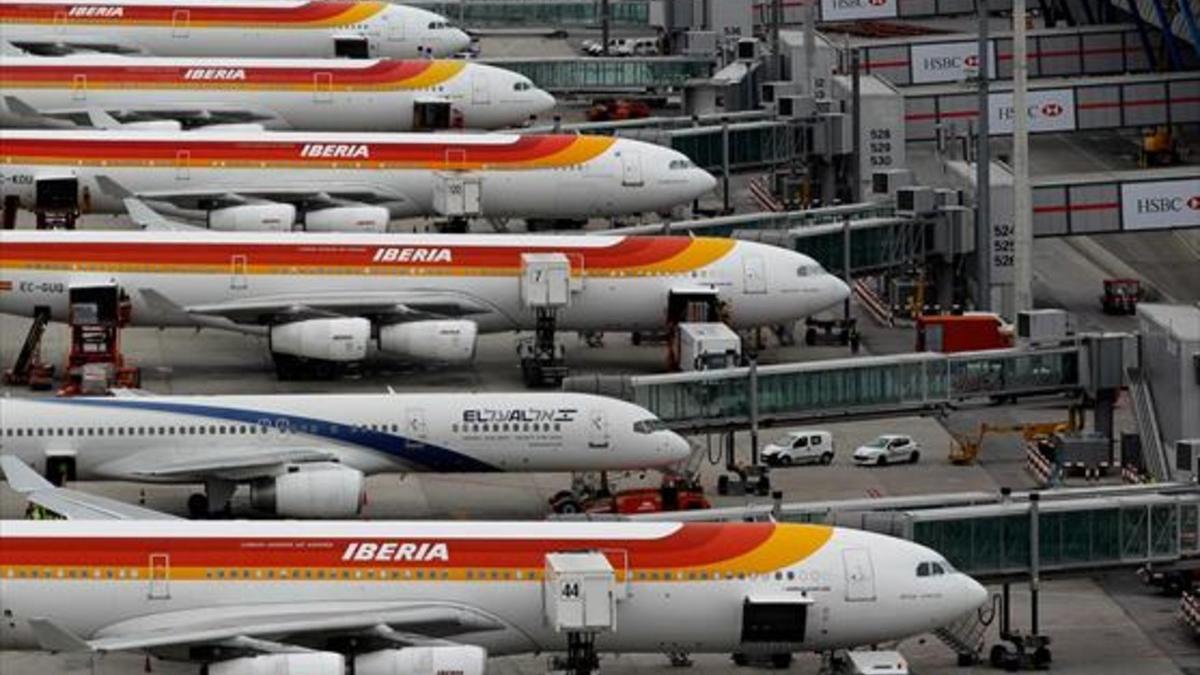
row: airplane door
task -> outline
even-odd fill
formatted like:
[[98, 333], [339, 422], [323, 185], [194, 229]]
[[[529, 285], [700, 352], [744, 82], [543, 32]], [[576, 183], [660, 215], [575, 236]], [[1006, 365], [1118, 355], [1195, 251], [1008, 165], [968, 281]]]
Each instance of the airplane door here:
[[185, 181], [190, 179], [190, 151], [186, 150], [177, 150], [175, 161], [176, 172], [175, 176], [177, 181]]
[[155, 553], [150, 555], [149, 560], [150, 574], [148, 594], [148, 598], [152, 600], [170, 599], [169, 578], [169, 555], [164, 553]]
[[485, 78], [475, 75], [472, 79], [472, 103], [476, 105], [485, 105], [490, 104], [490, 94], [489, 83]]
[[621, 154], [622, 168], [622, 185], [631, 187], [642, 186], [644, 182], [639, 153], [626, 151]]
[[234, 290], [244, 290], [248, 287], [246, 274], [247, 264], [247, 256], [243, 254], [234, 254], [231, 259], [231, 267], [230, 288]]
[[872, 561], [868, 549], [852, 548], [843, 551], [843, 558], [846, 580], [846, 601], [874, 601], [876, 597]]
[[72, 82], [72, 100], [79, 101], [85, 101], [87, 98], [87, 78], [86, 74], [74, 74]]
[[604, 410], [594, 409], [589, 412], [588, 425], [588, 444], [590, 448], [601, 449], [606, 449], [610, 448], [609, 435], [606, 416]]
[[172, 37], [177, 38], [188, 38], [190, 30], [190, 10], [184, 9], [175, 9], [172, 14]]
[[406, 418], [405, 435], [407, 439], [408, 447], [418, 449], [424, 447], [428, 437], [428, 430], [425, 412], [423, 409], [415, 408], [406, 409]]
[[314, 101], [326, 103], [332, 102], [332, 72], [318, 72], [314, 74]]
[[767, 285], [766, 270], [764, 262], [762, 258], [758, 256], [747, 256], [744, 260], [744, 293], [751, 294], [762, 294], [767, 292]]

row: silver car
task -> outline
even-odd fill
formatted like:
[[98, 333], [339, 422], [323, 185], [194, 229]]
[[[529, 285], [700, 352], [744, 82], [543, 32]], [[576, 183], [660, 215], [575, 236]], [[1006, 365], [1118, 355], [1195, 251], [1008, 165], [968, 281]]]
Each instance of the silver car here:
[[880, 436], [856, 449], [853, 454], [853, 460], [856, 464], [884, 466], [890, 463], [916, 463], [920, 456], [920, 446], [911, 436], [896, 434], [886, 434]]

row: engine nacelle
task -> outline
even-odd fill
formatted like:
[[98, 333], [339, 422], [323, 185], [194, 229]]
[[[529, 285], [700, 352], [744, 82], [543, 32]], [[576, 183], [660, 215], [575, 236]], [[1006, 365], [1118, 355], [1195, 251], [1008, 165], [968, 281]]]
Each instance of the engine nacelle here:
[[313, 319], [272, 326], [270, 336], [270, 347], [272, 351], [292, 356], [326, 361], [343, 362], [360, 361], [366, 357], [371, 328], [369, 320], [362, 318], [335, 318], [331, 319]]
[[474, 322], [458, 320], [429, 320], [387, 325], [379, 329], [379, 347], [381, 351], [399, 355], [416, 360], [457, 364], [470, 362], [474, 358], [478, 328]]
[[352, 207], [336, 207], [306, 212], [304, 220], [306, 230], [310, 232], [353, 232], [376, 233], [386, 232], [390, 219], [390, 214], [387, 208], [372, 206], [354, 206]]
[[281, 653], [239, 658], [210, 664], [207, 669], [208, 675], [345, 675], [346, 659], [340, 654], [332, 652], [305, 652], [303, 653]]
[[486, 668], [487, 653], [485, 649], [475, 646], [464, 645], [460, 646], [430, 647], [412, 647], [395, 650], [384, 650], [360, 655], [355, 657], [354, 663], [356, 675], [438, 675], [444, 673], [453, 673], [457, 675], [483, 675]]
[[249, 204], [217, 209], [208, 212], [207, 223], [209, 229], [223, 231], [292, 231], [296, 217], [296, 209], [292, 204], [268, 203], [266, 204]]
[[353, 517], [359, 513], [364, 500], [364, 474], [360, 471], [332, 462], [318, 462], [309, 464], [299, 464], [288, 467], [288, 472], [273, 478], [264, 479], [251, 484], [251, 503], [254, 508], [287, 517], [304, 518], [340, 518]]

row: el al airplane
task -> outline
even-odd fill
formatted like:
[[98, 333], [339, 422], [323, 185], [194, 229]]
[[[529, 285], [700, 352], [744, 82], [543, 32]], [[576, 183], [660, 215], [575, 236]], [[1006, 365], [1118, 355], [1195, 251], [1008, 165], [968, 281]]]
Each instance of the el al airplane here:
[[90, 398], [0, 398], [0, 451], [20, 458], [56, 480], [119, 480], [141, 482], [205, 484], [207, 495], [195, 494], [188, 505], [194, 516], [225, 509], [238, 484], [249, 484], [254, 507], [289, 517], [348, 517], [357, 514], [363, 501], [365, 475], [393, 472], [576, 472], [665, 468], [689, 457], [690, 445], [642, 407], [616, 399], [571, 393], [391, 394], [374, 395], [134, 396]]
[[1, 0], [0, 5], [0, 38], [9, 48], [36, 55], [58, 55], [93, 52], [163, 56], [204, 56], [397, 58], [452, 55], [469, 47], [470, 37], [452, 25], [442, 16], [422, 9], [383, 2], [239, 0], [198, 0], [191, 2], [169, 2], [162, 0], [82, 0], [74, 3], [51, 0]]
[[14, 197], [26, 209], [118, 214], [127, 212], [126, 199], [134, 198], [204, 218], [208, 228], [223, 230], [293, 229], [294, 224], [311, 231], [381, 229], [390, 217], [476, 215], [495, 218], [582, 219], [666, 211], [691, 202], [715, 188], [715, 178], [673, 149], [635, 140], [603, 136], [458, 133], [374, 134], [229, 130], [179, 132], [112, 130], [5, 130], [0, 143], [0, 164], [4, 165], [0, 194], [6, 209]]
[[313, 675], [343, 675], [349, 662], [357, 675], [393, 675], [399, 672], [449, 672], [483, 675], [488, 655], [566, 651], [569, 631], [586, 623], [605, 628], [595, 637], [595, 650], [607, 653], [761, 653], [783, 655], [894, 641], [935, 629], [979, 608], [987, 591], [932, 550], [904, 540], [853, 529], [804, 524], [580, 522], [227, 522], [164, 520], [163, 514], [52, 486], [12, 456], [0, 457], [10, 485], [29, 499], [68, 517], [104, 520], [8, 521], [0, 522], [0, 648], [100, 654], [127, 650], [207, 664], [210, 675], [243, 675], [301, 669]]
[[[537, 312], [525, 301], [558, 282], [567, 304], [557, 314], [557, 328], [566, 331], [643, 331], [664, 329], [682, 304], [701, 296], [722, 305], [724, 321], [737, 329], [788, 324], [838, 304], [848, 297], [848, 287], [804, 254], [764, 244], [725, 238], [507, 235], [402, 235], [310, 234], [298, 240], [273, 234], [109, 231], [0, 231], [0, 312], [31, 317], [40, 306], [48, 309], [52, 320], [67, 321], [71, 288], [115, 284], [130, 296], [132, 325], [218, 328], [266, 337], [282, 375], [298, 363], [361, 362], [371, 345], [386, 353], [419, 361], [462, 363], [473, 359], [476, 333], [534, 329]], [[539, 265], [548, 253], [561, 262], [559, 280]]]
[[258, 124], [264, 128], [282, 130], [389, 132], [455, 128], [490, 129], [519, 126], [555, 106], [555, 99], [524, 76], [495, 66], [461, 60], [350, 60], [210, 58], [152, 58], [90, 55], [53, 58], [15, 56], [0, 60], [0, 87], [5, 105], [2, 120], [6, 127], [41, 126], [54, 123], [87, 127], [135, 129], [214, 129], [222, 125]]

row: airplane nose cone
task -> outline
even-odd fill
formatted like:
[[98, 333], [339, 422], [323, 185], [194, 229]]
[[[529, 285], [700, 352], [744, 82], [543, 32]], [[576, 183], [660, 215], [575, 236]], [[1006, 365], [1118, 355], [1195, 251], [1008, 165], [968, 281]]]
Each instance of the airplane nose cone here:
[[687, 459], [691, 456], [692, 450], [691, 446], [685, 438], [671, 431], [671, 442], [667, 446], [667, 451], [669, 462], [673, 464]]
[[533, 114], [540, 114], [553, 109], [557, 104], [556, 98], [544, 90], [538, 90], [535, 94], [533, 106]]
[[834, 305], [839, 304], [847, 300], [851, 294], [851, 289], [843, 280], [831, 275], [829, 279], [830, 287], [830, 294], [831, 296], [830, 305]]
[[696, 186], [697, 196], [703, 195], [712, 191], [716, 188], [718, 180], [709, 172], [702, 169], [695, 169], [695, 176], [691, 182]]
[[450, 33], [447, 39], [448, 46], [451, 54], [456, 54], [467, 50], [471, 44], [471, 38], [467, 33], [459, 29], [453, 29]]
[[967, 588], [963, 594], [965, 600], [966, 608], [964, 612], [980, 607], [988, 600], [989, 594], [985, 587], [971, 577], [964, 575], [964, 578], [967, 583]]

